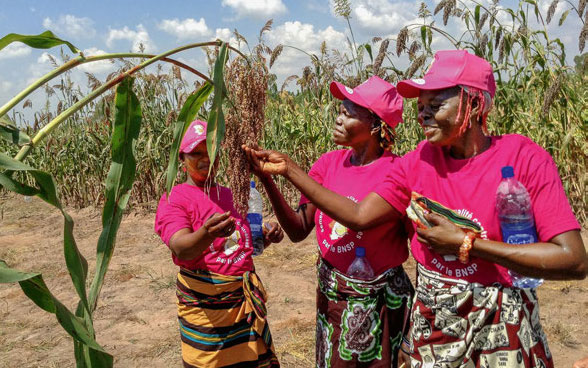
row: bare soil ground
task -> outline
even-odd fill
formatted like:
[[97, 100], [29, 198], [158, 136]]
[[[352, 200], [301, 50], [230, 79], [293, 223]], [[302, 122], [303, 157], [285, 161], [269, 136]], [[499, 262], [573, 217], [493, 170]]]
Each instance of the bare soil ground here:
[[[153, 231], [154, 205], [131, 213], [124, 218], [118, 237], [117, 244], [95, 316], [96, 339], [115, 357], [116, 367], [181, 367], [181, 362], [174, 289], [177, 269], [172, 263], [169, 252]], [[270, 297], [268, 304], [269, 319], [279, 358], [283, 367], [312, 367], [314, 362], [314, 332], [315, 316], [314, 305], [316, 281], [314, 266], [316, 259], [315, 238], [310, 236], [306, 241], [294, 244], [287, 240], [271, 247], [254, 262]], [[41, 271], [50, 290], [67, 306], [74, 310], [76, 297], [64, 262], [62, 246], [62, 219], [58, 212], [35, 197], [28, 203], [20, 197], [0, 197], [0, 257], [12, 267], [25, 271]], [[2, 284], [0, 288], [0, 367], [74, 367], [72, 339], [66, 334], [53, 316], [41, 310], [24, 295], [17, 284]], [[588, 280], [559, 282], [549, 281], [539, 288], [542, 322], [548, 336], [556, 367], [571, 367], [574, 361], [588, 354]], [[95, 261], [95, 246], [101, 230], [101, 215], [98, 209], [69, 210], [76, 223], [75, 234], [78, 245], [90, 264], [90, 274]], [[405, 266], [410, 275], [414, 277], [414, 261]], [[584, 242], [588, 245], [588, 240], [584, 231]]]

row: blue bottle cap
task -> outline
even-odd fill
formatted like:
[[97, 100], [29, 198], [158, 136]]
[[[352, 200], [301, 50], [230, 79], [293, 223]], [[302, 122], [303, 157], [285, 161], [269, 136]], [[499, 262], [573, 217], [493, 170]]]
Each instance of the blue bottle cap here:
[[356, 247], [355, 250], [356, 257], [365, 257], [366, 251], [364, 247]]
[[250, 183], [250, 187], [252, 188], [256, 188], [255, 180], [254, 182], [253, 179]]
[[514, 168], [511, 166], [504, 166], [501, 170], [503, 180], [504, 179], [514, 177]]

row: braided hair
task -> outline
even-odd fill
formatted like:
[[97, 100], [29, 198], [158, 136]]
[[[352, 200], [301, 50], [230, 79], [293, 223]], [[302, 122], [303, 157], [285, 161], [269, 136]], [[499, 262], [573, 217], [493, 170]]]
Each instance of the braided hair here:
[[458, 122], [462, 113], [462, 104], [465, 102], [464, 118], [459, 131], [460, 136], [464, 134], [467, 129], [471, 127], [471, 113], [474, 101], [478, 100], [478, 110], [476, 119], [480, 124], [485, 134], [488, 134], [487, 125], [487, 116], [492, 107], [492, 98], [488, 92], [474, 87], [459, 85], [460, 89], [460, 102], [458, 108], [458, 115], [456, 119]]
[[378, 128], [380, 133], [379, 136], [379, 141], [380, 147], [387, 151], [391, 151], [393, 147], [395, 142], [396, 134], [395, 129], [382, 120], [378, 115], [372, 112], [372, 116], [374, 119], [372, 127], [374, 128]]

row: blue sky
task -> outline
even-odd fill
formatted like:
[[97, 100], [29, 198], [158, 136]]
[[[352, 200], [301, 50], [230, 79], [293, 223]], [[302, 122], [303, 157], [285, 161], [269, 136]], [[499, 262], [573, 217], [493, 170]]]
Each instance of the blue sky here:
[[[274, 20], [273, 29], [264, 36], [271, 48], [279, 43], [289, 44], [310, 52], [318, 52], [323, 39], [327, 42], [329, 48], [347, 52], [348, 27], [344, 20], [334, 15], [332, 0], [218, 0], [116, 1], [58, 0], [52, 1], [42, 0], [0, 0], [0, 37], [10, 33], [37, 34], [49, 29], [58, 36], [71, 42], [89, 55], [102, 53], [136, 51], [140, 42], [144, 45], [146, 52], [159, 53], [188, 43], [212, 40], [218, 38], [230, 41], [235, 28], [254, 45], [260, 29], [269, 18]], [[365, 42], [375, 36], [394, 39], [401, 27], [418, 21], [417, 12], [421, 0], [350, 0], [352, 10], [351, 21], [357, 42]], [[47, 53], [59, 56], [59, 49], [33, 50], [19, 43], [15, 43], [0, 51], [0, 104], [2, 104], [28, 84], [52, 68]], [[549, 35], [562, 38], [570, 63], [578, 51], [577, 41], [582, 25], [580, 19], [572, 12], [562, 27], [557, 26], [559, 16], [570, 7], [561, 0], [554, 17], [548, 28]], [[303, 66], [308, 64], [308, 57], [293, 50], [285, 50], [272, 69], [280, 81], [292, 74], [300, 74]], [[175, 57], [203, 71], [207, 70], [204, 54], [200, 50], [179, 54]], [[93, 63], [86, 65], [84, 70], [103, 78], [115, 68], [107, 63]], [[464, 26], [451, 20], [446, 29], [453, 34]], [[434, 38], [434, 48], [442, 49], [450, 46], [442, 38]], [[544, 15], [552, 0], [538, 0]], [[426, 0], [431, 11], [440, 0]], [[34, 105], [42, 102], [42, 95], [32, 97]], [[85, 86], [85, 77], [81, 72], [77, 78]], [[513, 6], [514, 1], [499, 3], [505, 6]]]

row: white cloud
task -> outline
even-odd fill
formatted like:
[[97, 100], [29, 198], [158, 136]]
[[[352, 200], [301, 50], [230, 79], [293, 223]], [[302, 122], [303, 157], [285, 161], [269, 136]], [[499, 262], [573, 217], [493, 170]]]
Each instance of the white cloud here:
[[17, 58], [25, 56], [31, 54], [31, 48], [19, 42], [15, 42], [10, 44], [1, 50], [0, 51], [0, 60], [3, 59]]
[[43, 26], [47, 29], [51, 30], [59, 36], [64, 35], [75, 38], [91, 38], [95, 36], [96, 32], [93, 26], [94, 22], [90, 18], [84, 17], [80, 18], [69, 14], [62, 15], [56, 20], [47, 17], [43, 21]]
[[205, 19], [201, 17], [199, 21], [194, 20], [196, 19], [188, 18], [180, 21], [180, 20], [176, 18], [174, 19], [164, 19], [157, 27], [165, 32], [176, 36], [179, 40], [188, 39], [195, 39], [208, 36], [212, 33], [206, 24]]
[[288, 10], [281, 0], [222, 0], [222, 7], [227, 6], [232, 8], [236, 12], [238, 17], [251, 17], [261, 19], [266, 19], [273, 16], [285, 13]]
[[245, 45], [243, 43], [239, 44], [239, 42], [230, 29], [226, 28], [217, 28], [215, 32], [214, 40], [219, 39], [229, 43], [229, 45], [230, 45], [238, 49], [242, 49]]
[[[277, 44], [289, 45], [294, 46], [307, 52], [316, 54], [320, 53], [320, 48], [323, 41], [325, 41], [328, 48], [344, 48], [346, 44], [346, 38], [344, 34], [336, 30], [330, 26], [321, 30], [315, 30], [313, 24], [305, 24], [298, 21], [293, 22], [287, 22], [269, 31], [265, 34], [269, 45], [274, 48]], [[272, 68], [272, 72], [278, 74], [280, 79], [296, 73], [300, 74], [303, 68], [302, 66], [310, 64], [309, 56], [299, 51], [286, 47]]]
[[145, 28], [141, 23], [136, 28], [136, 30], [131, 30], [126, 26], [122, 29], [111, 29], [108, 34], [106, 44], [109, 48], [112, 48], [117, 40], [129, 40], [132, 44], [132, 48], [131, 48], [133, 52], [140, 52], [140, 45], [142, 44], [146, 53], [152, 52], [156, 50], [156, 47]]
[[[77, 69], [90, 73], [95, 74], [106, 73], [104, 72], [113, 71], [115, 68], [112, 62], [108, 60], [102, 60], [100, 61], [96, 61], [87, 63], [80, 65]], [[102, 50], [94, 47], [87, 49], [83, 50], [83, 54], [87, 57], [90, 56], [94, 56], [106, 54], [106, 52]]]
[[393, 32], [398, 32], [402, 27], [415, 21], [417, 17], [418, 2], [413, 2], [403, 1], [393, 2], [389, 0], [359, 0], [352, 3], [352, 22], [356, 23], [362, 29], [377, 35]]

